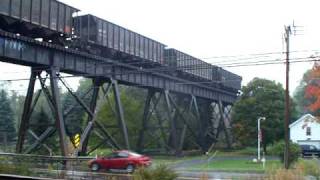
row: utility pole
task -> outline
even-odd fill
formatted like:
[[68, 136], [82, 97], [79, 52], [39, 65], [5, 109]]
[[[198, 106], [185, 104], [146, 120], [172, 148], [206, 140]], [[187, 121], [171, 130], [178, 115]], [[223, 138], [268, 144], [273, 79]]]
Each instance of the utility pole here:
[[284, 36], [286, 45], [286, 80], [285, 99], [285, 120], [284, 124], [285, 134], [285, 143], [284, 162], [285, 168], [288, 169], [289, 167], [289, 159], [288, 161], [290, 151], [289, 144], [289, 132], [288, 128], [290, 113], [290, 107], [289, 84], [289, 46], [291, 31], [291, 26], [285, 26], [285, 32]]
[[285, 120], [284, 124], [285, 136], [285, 145], [284, 160], [285, 168], [288, 169], [290, 164], [289, 163], [290, 148], [289, 147], [289, 127], [290, 109], [290, 105], [289, 86], [289, 72], [290, 60], [289, 62], [290, 56], [290, 45], [289, 47], [290, 41], [290, 37], [292, 34], [295, 35], [300, 35], [302, 34], [297, 34], [297, 32], [302, 32], [302, 30], [297, 30], [297, 28], [302, 28], [302, 26], [296, 26], [293, 21], [293, 24], [288, 26], [285, 26], [285, 31], [284, 36], [286, 47], [286, 53], [285, 51], [286, 57], [286, 80], [285, 99]]

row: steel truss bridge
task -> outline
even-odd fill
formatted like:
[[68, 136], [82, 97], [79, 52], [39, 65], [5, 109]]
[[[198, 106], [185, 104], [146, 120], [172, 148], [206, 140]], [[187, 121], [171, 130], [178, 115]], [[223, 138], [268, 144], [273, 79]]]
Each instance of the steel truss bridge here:
[[[74, 110], [75, 105], [62, 109], [59, 96], [58, 83], [64, 85], [68, 91], [83, 108], [88, 115], [86, 126], [82, 131], [80, 147], [76, 150], [84, 155], [106, 143], [115, 148], [131, 149], [124, 112], [120, 98], [119, 84], [130, 86], [136, 86], [149, 90], [145, 102], [143, 117], [136, 150], [141, 152], [147, 145], [145, 135], [151, 135], [150, 131], [158, 130], [171, 137], [167, 139], [163, 137], [153, 137], [158, 143], [163, 143], [168, 152], [176, 154], [182, 153], [187, 131], [198, 147], [205, 151], [217, 140], [220, 130], [224, 130], [229, 147], [232, 141], [230, 121], [231, 107], [237, 97], [237, 92], [216, 88], [192, 81], [171, 76], [164, 73], [154, 71], [127, 64], [115, 59], [109, 59], [69, 49], [46, 42], [40, 42], [30, 38], [21, 36], [0, 30], [0, 61], [27, 66], [31, 67], [31, 74], [18, 133], [18, 139], [16, 147], [17, 153], [30, 153], [41, 145], [45, 146], [46, 139], [57, 132], [59, 136], [61, 155], [66, 156], [73, 152], [69, 152], [68, 147], [69, 139], [66, 134], [66, 129], [64, 120], [70, 112]], [[55, 127], [49, 127], [39, 136], [32, 134], [37, 141], [27, 148], [23, 147], [29, 128], [31, 115], [41, 93], [43, 93], [55, 118]], [[119, 132], [122, 132], [123, 143], [119, 145], [109, 132], [107, 125], [100, 123], [97, 119], [97, 113], [101, 107], [96, 103], [100, 99], [107, 99], [108, 93], [113, 92]], [[77, 96], [74, 92], [65, 82], [60, 73], [61, 72], [92, 79], [92, 86], [83, 97]], [[100, 132], [101, 143], [89, 150], [88, 145], [89, 136], [96, 130]], [[159, 123], [156, 127], [150, 127], [149, 123], [151, 116], [157, 116]], [[159, 114], [158, 109], [160, 98], [164, 103], [166, 114]], [[35, 93], [34, 90], [36, 81], [40, 81], [41, 89], [40, 93]], [[83, 98], [91, 94], [91, 101], [89, 105], [84, 102]], [[163, 120], [171, 126], [168, 131], [161, 126]], [[189, 122], [196, 122], [197, 128], [192, 127]], [[46, 81], [50, 81], [50, 86], [46, 86]], [[42, 72], [46, 72], [48, 76], [44, 77]], [[179, 106], [185, 109], [178, 108]]]

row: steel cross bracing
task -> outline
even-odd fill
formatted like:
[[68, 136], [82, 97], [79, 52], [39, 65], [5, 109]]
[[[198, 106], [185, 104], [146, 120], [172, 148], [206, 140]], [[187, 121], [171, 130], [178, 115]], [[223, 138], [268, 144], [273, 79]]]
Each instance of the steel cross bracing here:
[[[230, 131], [230, 110], [225, 109], [223, 104], [232, 104], [236, 98], [236, 92], [210, 87], [160, 73], [154, 72], [134, 66], [118, 62], [113, 60], [95, 56], [53, 45], [49, 43], [36, 41], [32, 39], [0, 31], [0, 61], [31, 66], [32, 70], [19, 131], [16, 151], [20, 153], [33, 151], [41, 145], [45, 147], [44, 141], [56, 132], [59, 134], [61, 154], [65, 156], [71, 154], [68, 148], [69, 140], [66, 135], [66, 131], [64, 119], [74, 110], [74, 106], [69, 107], [63, 111], [59, 97], [58, 82], [61, 82], [88, 114], [87, 124], [81, 135], [80, 147], [75, 150], [80, 154], [87, 154], [106, 143], [114, 148], [125, 148], [130, 149], [128, 134], [124, 115], [121, 103], [118, 85], [119, 83], [148, 89], [149, 93], [145, 105], [142, 128], [136, 148], [141, 151], [149, 145], [145, 140], [145, 133], [149, 133], [151, 137], [159, 142], [157, 148], [179, 155], [186, 145], [184, 139], [192, 139], [192, 146], [205, 150], [210, 142], [207, 137], [216, 128], [211, 128], [211, 102], [220, 102], [220, 118], [224, 123], [219, 122], [217, 128], [222, 123], [226, 131]], [[26, 149], [23, 146], [31, 115], [41, 93], [43, 93], [55, 118], [55, 127], [50, 127], [42, 134], [34, 139], [37, 141]], [[118, 126], [123, 138], [124, 144], [120, 145], [108, 131], [107, 127], [96, 120], [97, 113], [100, 108], [99, 99], [104, 99], [108, 101], [108, 93], [113, 90], [116, 105], [112, 108], [118, 120]], [[60, 72], [64, 72], [93, 79], [93, 86], [84, 94], [78, 97], [60, 76]], [[89, 137], [93, 133], [101, 138], [101, 143], [88, 150]], [[39, 79], [42, 89], [34, 96], [35, 79]], [[89, 106], [81, 100], [87, 95], [91, 95], [91, 102]], [[156, 117], [157, 126], [149, 126], [151, 115]], [[147, 132], [154, 127], [159, 130], [158, 134]], [[46, 87], [46, 80], [50, 80], [50, 87]], [[42, 77], [41, 72], [47, 72], [47, 77]], [[98, 97], [101, 91], [104, 98]], [[162, 104], [162, 110], [156, 107]], [[228, 140], [232, 140], [230, 135]]]
[[66, 72], [78, 76], [108, 78], [112, 78], [123, 84], [148, 88], [155, 88], [185, 94], [193, 94], [194, 96], [212, 100], [218, 100], [219, 97], [223, 102], [232, 103], [234, 102], [237, 96], [237, 92], [208, 86], [204, 84], [198, 83], [175, 77], [162, 73], [119, 62], [119, 61], [96, 56], [69, 49], [59, 46], [44, 42], [39, 42], [29, 38], [15, 35], [11, 33], [0, 31], [0, 60], [5, 61], [10, 63], [26, 65], [34, 67], [47, 67], [54, 66], [62, 72]]
[[[159, 152], [164, 151], [171, 154], [180, 155], [184, 149], [185, 143], [185, 139], [188, 138], [189, 142], [192, 142], [193, 147], [205, 151], [206, 146], [202, 140], [204, 136], [203, 129], [205, 129], [204, 125], [201, 125], [204, 118], [200, 115], [198, 99], [192, 95], [179, 95], [173, 94], [168, 91], [158, 91], [153, 89], [149, 89], [147, 94], [143, 116], [142, 127], [139, 133], [139, 137], [137, 143], [137, 152], [152, 151], [157, 151]], [[148, 147], [152, 141], [158, 141], [158, 147]], [[210, 112], [203, 112], [203, 114], [210, 114]], [[147, 141], [145, 135], [149, 137]]]
[[[41, 145], [46, 148], [50, 153], [50, 148], [44, 142], [58, 130], [60, 137], [60, 146], [62, 154], [66, 155], [72, 153], [85, 155], [106, 144], [115, 149], [125, 148], [130, 149], [129, 141], [126, 124], [120, 98], [120, 93], [117, 81], [112, 79], [104, 81], [100, 78], [94, 78], [91, 88], [80, 97], [72, 90], [58, 72], [53, 68], [46, 70], [47, 74], [46, 77], [42, 77], [43, 70], [33, 68], [25, 103], [22, 119], [20, 126], [17, 147], [17, 153], [30, 153], [36, 149]], [[137, 143], [137, 150], [141, 152], [148, 147], [148, 141], [145, 140], [145, 133], [153, 137], [151, 141], [157, 140], [158, 144], [158, 148], [163, 149], [168, 153], [180, 155], [184, 149], [186, 138], [193, 143], [196, 148], [206, 151], [211, 142], [216, 142], [219, 128], [224, 128], [227, 137], [230, 137], [230, 105], [224, 105], [221, 101], [213, 104], [213, 110], [210, 101], [198, 98], [193, 95], [174, 94], [167, 90], [161, 91], [154, 89], [149, 89], [145, 104], [142, 124]], [[59, 101], [59, 92], [53, 93], [55, 86], [51, 84], [58, 84], [58, 82], [65, 86], [68, 91], [88, 114], [87, 124], [82, 133], [80, 147], [74, 151], [71, 152], [67, 150], [68, 146], [64, 120], [74, 108], [76, 104], [68, 107], [63, 112], [60, 106], [55, 106], [55, 101]], [[49, 127], [38, 137], [34, 135], [36, 141], [23, 152], [23, 144], [31, 115], [42, 92], [47, 100], [50, 108], [55, 116], [56, 127]], [[116, 141], [105, 126], [98, 122], [96, 118], [102, 104], [99, 100], [105, 100], [110, 104], [109, 96], [108, 95], [112, 89], [115, 100], [115, 107], [111, 108], [118, 119], [118, 128], [122, 133], [125, 144], [121, 147]], [[102, 139], [100, 143], [89, 150], [87, 148], [90, 135], [95, 126], [96, 130], [93, 132]], [[35, 82], [38, 77], [42, 89], [33, 97], [33, 93]], [[90, 105], [89, 106], [82, 100], [92, 92]], [[157, 120], [156, 124], [151, 125], [150, 122], [153, 115]], [[219, 113], [218, 118], [210, 118], [211, 111], [215, 114]], [[46, 83], [47, 78], [50, 82], [51, 88], [47, 88]], [[214, 139], [207, 136], [211, 134], [215, 134]], [[228, 145], [231, 145], [231, 139], [227, 138]], [[215, 127], [212, 131], [211, 125]], [[160, 103], [163, 109], [159, 108]], [[62, 114], [61, 118], [58, 114]], [[159, 130], [159, 133], [154, 133]]]
[[229, 149], [232, 145], [233, 139], [232, 134], [231, 119], [231, 115], [232, 105], [227, 103], [223, 103], [220, 101], [216, 101], [211, 104], [212, 112], [211, 118], [209, 121], [209, 127], [206, 132], [206, 138], [209, 139], [212, 143], [210, 148], [209, 149], [213, 148], [216, 143], [217, 142], [218, 142], [220, 137], [221, 131], [224, 131], [224, 135], [226, 143]]
[[[43, 143], [58, 130], [59, 135], [60, 149], [63, 156], [68, 155], [75, 152], [68, 149], [68, 139], [66, 132], [65, 124], [64, 120], [74, 108], [75, 104], [69, 107], [63, 112], [59, 102], [60, 96], [57, 88], [58, 80], [66, 87], [68, 91], [75, 99], [77, 103], [81, 105], [83, 109], [87, 112], [88, 116], [87, 124], [81, 136], [81, 142], [80, 146], [76, 151], [82, 154], [87, 154], [88, 152], [87, 147], [90, 134], [95, 126], [102, 134], [96, 132], [102, 139], [102, 143], [108, 143], [113, 148], [120, 149], [120, 147], [103, 125], [96, 120], [97, 114], [101, 106], [101, 103], [98, 104], [99, 96], [99, 90], [102, 89], [103, 97], [108, 100], [106, 97], [112, 88], [116, 104], [116, 115], [119, 120], [119, 128], [122, 132], [125, 143], [125, 148], [130, 149], [127, 131], [122, 107], [120, 99], [118, 84], [116, 80], [112, 80], [109, 82], [102, 81], [98, 78], [93, 80], [93, 86], [81, 98], [76, 95], [55, 69], [47, 70], [47, 77], [42, 77], [43, 70], [32, 68], [31, 77], [26, 98], [21, 121], [19, 129], [18, 138], [16, 149], [17, 153], [31, 153], [41, 145], [47, 149], [51, 149]], [[34, 143], [24, 150], [23, 146], [25, 141], [26, 135], [30, 125], [30, 118], [33, 110], [37, 103], [41, 92], [43, 92], [51, 110], [54, 115], [55, 123], [55, 127], [48, 127], [39, 137], [29, 130], [29, 131], [36, 140]], [[38, 79], [41, 85], [41, 91], [38, 92], [35, 98], [33, 99], [35, 82]], [[82, 99], [89, 94], [93, 90], [91, 99], [90, 108], [85, 104]], [[47, 87], [45, 82], [48, 78], [50, 81], [50, 88]], [[103, 85], [108, 82], [108, 87]], [[92, 151], [98, 147], [95, 147]]]

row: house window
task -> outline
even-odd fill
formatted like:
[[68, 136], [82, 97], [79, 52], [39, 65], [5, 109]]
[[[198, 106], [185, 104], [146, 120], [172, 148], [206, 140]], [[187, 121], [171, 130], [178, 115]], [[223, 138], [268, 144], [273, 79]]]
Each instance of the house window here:
[[307, 127], [306, 130], [306, 134], [307, 136], [311, 136], [311, 127]]

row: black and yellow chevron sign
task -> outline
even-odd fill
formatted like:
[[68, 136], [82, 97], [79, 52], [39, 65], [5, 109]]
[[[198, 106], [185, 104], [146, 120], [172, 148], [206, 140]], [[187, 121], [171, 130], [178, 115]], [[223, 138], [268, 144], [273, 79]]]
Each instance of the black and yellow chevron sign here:
[[77, 148], [78, 148], [80, 144], [80, 134], [76, 134], [74, 137], [73, 135], [72, 142], [76, 149]]

